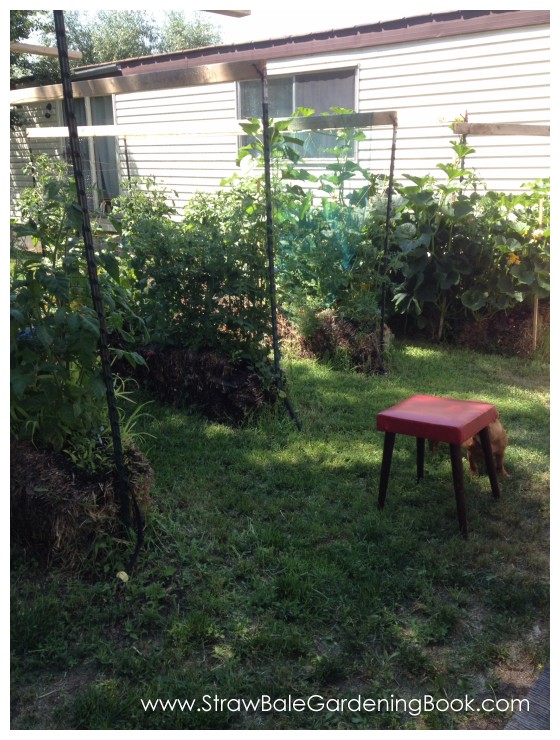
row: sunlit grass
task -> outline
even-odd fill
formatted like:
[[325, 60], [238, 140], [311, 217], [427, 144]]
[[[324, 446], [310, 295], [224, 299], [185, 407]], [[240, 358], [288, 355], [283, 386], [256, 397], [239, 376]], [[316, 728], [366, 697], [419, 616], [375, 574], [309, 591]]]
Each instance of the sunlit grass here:
[[[417, 696], [485, 698], [523, 696], [526, 685], [511, 686], [507, 672], [520, 671], [530, 679], [548, 656], [549, 413], [548, 366], [446, 349], [404, 346], [393, 349], [386, 376], [366, 377], [291, 358], [285, 360], [290, 396], [304, 427], [300, 433], [282, 405], [243, 427], [232, 428], [154, 404], [143, 423], [153, 436], [146, 450], [155, 472], [154, 502], [147, 521], [146, 544], [135, 572], [126, 586], [115, 586], [112, 572], [79, 578], [58, 573], [40, 574], [18, 554], [14, 558], [14, 587], [12, 596], [13, 726], [19, 729], [433, 729], [503, 727], [505, 714], [423, 713], [416, 717], [403, 713], [143, 712], [140, 699], [158, 698], [293, 696], [356, 697]], [[510, 439], [505, 463], [511, 477], [501, 483], [502, 499], [492, 499], [487, 477], [465, 478], [470, 539], [459, 536], [448, 454], [444, 446], [426, 458], [425, 480], [415, 484], [415, 439], [397, 438], [386, 508], [379, 513], [376, 504], [383, 438], [376, 430], [376, 413], [413, 393], [484, 399], [497, 405]]]

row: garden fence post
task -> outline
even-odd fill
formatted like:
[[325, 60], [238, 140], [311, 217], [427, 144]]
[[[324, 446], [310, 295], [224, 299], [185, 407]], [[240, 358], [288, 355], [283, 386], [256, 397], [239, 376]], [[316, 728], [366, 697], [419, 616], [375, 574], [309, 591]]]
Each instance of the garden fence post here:
[[[85, 253], [93, 305], [97, 315], [99, 324], [99, 346], [103, 377], [105, 385], [117, 477], [117, 489], [121, 520], [126, 527], [131, 526], [130, 497], [130, 482], [123, 454], [121, 435], [109, 354], [105, 317], [99, 282], [85, 186], [74, 106], [63, 11], [54, 10], [55, 29], [62, 79], [64, 109], [66, 114], [69, 137], [69, 142], [78, 200], [82, 218]], [[135, 513], [138, 521], [139, 510], [135, 506]]]
[[268, 262], [269, 286], [273, 345], [274, 367], [277, 387], [282, 395], [285, 404], [299, 431], [301, 431], [302, 425], [287, 395], [283, 386], [280, 362], [280, 354], [278, 330], [275, 270], [273, 231], [272, 197], [270, 150], [268, 99], [268, 81], [265, 69], [259, 71], [262, 83], [262, 111], [264, 168], [265, 182], [266, 224], [266, 238]]
[[381, 298], [381, 314], [380, 337], [379, 343], [380, 349], [377, 368], [381, 375], [385, 373], [384, 355], [385, 347], [384, 331], [386, 307], [386, 284], [388, 249], [391, 224], [392, 200], [396, 151], [397, 129], [397, 112], [392, 113], [393, 125], [390, 166], [388, 186], [386, 219], [384, 244], [383, 261], [382, 289]]

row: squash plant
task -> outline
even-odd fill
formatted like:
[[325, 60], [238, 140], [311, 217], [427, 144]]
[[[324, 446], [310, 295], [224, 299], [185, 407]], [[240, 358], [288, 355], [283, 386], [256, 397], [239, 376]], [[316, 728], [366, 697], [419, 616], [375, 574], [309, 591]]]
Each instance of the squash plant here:
[[492, 237], [493, 242], [492, 263], [487, 274], [479, 276], [472, 287], [461, 296], [464, 305], [471, 310], [489, 312], [508, 308], [528, 298], [547, 298], [550, 293], [550, 180], [544, 179], [523, 185], [527, 190], [520, 194], [510, 194], [490, 192], [481, 200], [480, 215]]
[[475, 173], [460, 165], [464, 158], [475, 150], [460, 142], [451, 142], [456, 158], [452, 163], [436, 165], [446, 176], [442, 181], [431, 175], [421, 177], [406, 175], [413, 184], [395, 187], [402, 199], [396, 210], [395, 217], [396, 222], [395, 235], [404, 257], [404, 263], [401, 268], [402, 280], [393, 298], [397, 310], [416, 314], [420, 328], [430, 326], [433, 336], [439, 340], [444, 338], [448, 322], [459, 301], [461, 294], [468, 289], [475, 273], [485, 271], [488, 249], [488, 237], [476, 215], [480, 199], [477, 188], [480, 184]]

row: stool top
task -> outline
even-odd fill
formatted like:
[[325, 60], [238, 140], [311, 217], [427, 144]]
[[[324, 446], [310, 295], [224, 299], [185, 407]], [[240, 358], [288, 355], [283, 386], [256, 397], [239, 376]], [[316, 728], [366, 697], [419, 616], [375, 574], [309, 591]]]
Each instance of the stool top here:
[[377, 415], [377, 430], [385, 432], [393, 432], [453, 444], [461, 444], [497, 419], [498, 414], [494, 405], [479, 401], [469, 401], [423, 395], [415, 395], [400, 402]]

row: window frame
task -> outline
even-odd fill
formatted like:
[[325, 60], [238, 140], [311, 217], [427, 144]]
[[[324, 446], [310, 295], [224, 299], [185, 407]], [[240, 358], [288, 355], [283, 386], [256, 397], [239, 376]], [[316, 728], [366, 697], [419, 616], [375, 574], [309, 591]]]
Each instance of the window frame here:
[[[347, 72], [352, 72], [353, 92], [353, 105], [352, 110], [358, 112], [359, 69], [359, 65], [355, 64], [317, 70], [308, 70], [300, 69], [294, 72], [277, 74], [268, 76], [268, 81], [282, 79], [292, 79], [291, 88], [292, 112], [278, 117], [282, 118], [288, 118], [297, 109], [296, 100], [296, 85], [298, 76], [326, 75]], [[304, 161], [311, 166], [315, 164], [321, 165], [332, 163], [334, 156], [325, 156], [319, 157], [309, 156], [303, 151], [302, 156]], [[236, 87], [236, 109], [237, 119], [239, 124], [246, 123], [250, 119], [241, 117], [241, 87], [246, 81], [239, 81]], [[249, 137], [244, 134], [238, 135], [238, 149], [247, 144]], [[353, 155], [357, 155], [356, 146]], [[261, 118], [260, 114], [257, 118]]]
[[[94, 136], [87, 136], [85, 137], [78, 137], [82, 140], [86, 138], [87, 142], [88, 158], [90, 164], [91, 192], [87, 194], [91, 197], [94, 209], [99, 210], [103, 203], [103, 210], [109, 213], [111, 205], [111, 199], [99, 198], [102, 188], [98, 181], [97, 164], [94, 140]], [[86, 122], [85, 125], [89, 126], [93, 126], [93, 120], [91, 104], [92, 97], [102, 97], [111, 98], [112, 123], [107, 125], [114, 125], [116, 118], [116, 107], [115, 94], [110, 95], [96, 96], [85, 96], [78, 99], [84, 100], [84, 109]], [[112, 135], [106, 138], [113, 138], [116, 168], [116, 173], [119, 193], [121, 184], [121, 169], [119, 163], [119, 153], [118, 136]], [[59, 99], [59, 120], [63, 122], [65, 121], [63, 101]]]

